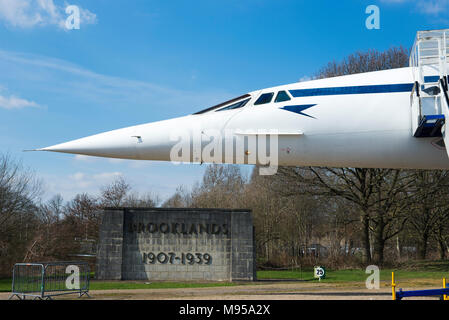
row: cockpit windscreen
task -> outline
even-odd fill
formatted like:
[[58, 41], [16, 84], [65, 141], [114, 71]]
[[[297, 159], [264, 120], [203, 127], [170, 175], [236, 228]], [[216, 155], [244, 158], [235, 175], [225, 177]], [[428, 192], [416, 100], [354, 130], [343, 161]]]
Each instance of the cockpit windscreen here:
[[240, 103], [238, 104], [245, 103], [242, 105], [238, 106], [239, 108], [244, 106], [249, 100], [249, 99], [239, 102], [237, 101], [242, 100], [246, 98], [250, 98], [251, 96], [250, 94], [246, 94], [241, 96], [230, 100], [220, 104], [203, 110], [196, 113], [194, 113], [194, 115], [198, 115], [206, 113], [220, 108], [225, 106], [230, 105], [229, 108], [227, 107], [220, 110], [219, 111], [233, 109], [235, 109], [237, 104], [237, 103], [235, 105], [232, 103], [237, 102]]

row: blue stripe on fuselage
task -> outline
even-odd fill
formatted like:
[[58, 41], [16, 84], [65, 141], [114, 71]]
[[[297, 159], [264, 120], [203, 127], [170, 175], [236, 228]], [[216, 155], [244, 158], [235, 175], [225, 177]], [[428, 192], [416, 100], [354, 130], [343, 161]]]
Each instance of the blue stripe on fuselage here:
[[309, 104], [307, 105], [295, 105], [282, 107], [281, 109], [284, 110], [296, 113], [302, 115], [312, 118], [316, 119], [316, 118], [305, 113], [302, 112], [312, 107], [316, 106], [316, 104]]
[[298, 97], [321, 96], [337, 95], [360, 94], [385, 93], [411, 92], [414, 84], [412, 83], [407, 83], [403, 84], [376, 85], [359, 86], [337, 87], [323, 88], [303, 89], [289, 90], [292, 96], [296, 98]]
[[425, 76], [424, 78], [424, 82], [427, 83], [434, 83], [439, 81], [440, 77], [438, 76]]

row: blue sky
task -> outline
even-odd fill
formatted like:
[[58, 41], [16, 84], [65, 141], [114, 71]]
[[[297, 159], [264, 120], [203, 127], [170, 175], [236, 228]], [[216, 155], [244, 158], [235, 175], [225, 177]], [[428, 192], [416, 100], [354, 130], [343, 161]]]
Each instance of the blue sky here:
[[[417, 30], [449, 28], [449, 0], [406, 0], [284, 1], [280, 0], [174, 1], [125, 0], [0, 0], [0, 153], [8, 153], [33, 170], [44, 182], [46, 199], [59, 192], [67, 200], [81, 192], [98, 193], [99, 187], [112, 181], [116, 176], [123, 176], [141, 193], [150, 191], [165, 199], [180, 185], [190, 186], [201, 178], [205, 166], [193, 165], [175, 165], [168, 163], [113, 160], [51, 153], [23, 153], [22, 150], [43, 147], [118, 128], [185, 115], [249, 91], [298, 81], [312, 75], [329, 61], [338, 60], [355, 51], [373, 48], [381, 50], [400, 45], [411, 47]], [[81, 21], [80, 30], [66, 30], [63, 26], [68, 15], [64, 10], [69, 4], [80, 7]], [[373, 4], [380, 8], [380, 30], [369, 30], [365, 27], [366, 7]]]

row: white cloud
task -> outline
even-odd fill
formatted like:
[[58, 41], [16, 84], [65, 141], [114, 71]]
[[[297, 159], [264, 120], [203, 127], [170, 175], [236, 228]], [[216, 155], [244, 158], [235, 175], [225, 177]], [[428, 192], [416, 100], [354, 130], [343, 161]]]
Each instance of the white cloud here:
[[84, 179], [85, 175], [84, 173], [79, 172], [69, 176], [70, 179], [77, 181], [82, 181]]
[[127, 108], [132, 104], [134, 112], [146, 112], [157, 109], [169, 117], [179, 116], [181, 109], [183, 114], [194, 112], [230, 99], [236, 95], [219, 89], [197, 92], [163, 86], [154, 83], [129, 79], [97, 73], [64, 60], [37, 55], [0, 50], [0, 81], [8, 83], [21, 82], [26, 78], [29, 86], [54, 97], [64, 96], [68, 98], [76, 96], [77, 101], [85, 101], [96, 105], [117, 108]]
[[447, 15], [447, 11], [449, 8], [449, 0], [436, 0], [438, 1], [430, 0], [422, 0], [417, 2], [417, 9], [426, 14], [436, 16], [444, 15], [446, 16]]
[[129, 167], [135, 169], [139, 169], [146, 168], [152, 166], [153, 166], [154, 162], [150, 161], [140, 160], [130, 160], [129, 163]]
[[109, 158], [111, 159], [107, 159], [109, 163], [116, 164], [122, 163], [128, 161], [132, 161], [130, 160], [121, 159]]
[[388, 4], [407, 4], [407, 6], [411, 5], [412, 7], [420, 13], [437, 17], [441, 17], [443, 18], [447, 16], [447, 12], [449, 9], [449, 0], [381, 0], [381, 2]]
[[96, 24], [97, 22], [97, 18], [96, 14], [93, 13], [86, 9], [82, 8], [80, 8], [81, 23], [84, 24]]
[[[212, 89], [196, 91], [171, 87], [164, 85], [98, 73], [67, 61], [39, 55], [0, 50], [0, 83], [7, 84], [14, 92], [20, 92], [23, 97], [37, 97], [39, 103], [45, 103], [51, 111], [56, 110], [70, 117], [73, 115], [73, 122], [80, 119], [79, 114], [91, 110], [96, 114], [104, 114], [96, 123], [81, 131], [73, 131], [73, 139], [115, 128], [119, 126], [135, 125], [137, 121], [150, 122], [187, 114], [232, 98], [237, 95], [220, 89]], [[205, 167], [197, 166], [174, 166], [169, 163], [161, 163], [145, 161], [110, 159], [82, 156], [71, 156], [62, 170], [44, 169], [39, 169], [39, 176], [44, 179], [47, 197], [60, 193], [67, 201], [79, 193], [99, 194], [101, 186], [107, 185], [121, 173], [130, 183], [134, 191], [144, 194], [151, 190], [155, 191], [165, 199], [172, 195], [179, 184], [189, 185], [202, 175]], [[110, 120], [116, 114], [120, 114], [124, 111], [136, 113], [136, 120]], [[71, 139], [59, 136], [57, 142], [63, 142]], [[1, 90], [0, 95], [7, 95]], [[47, 145], [57, 143], [53, 141]], [[114, 125], [108, 123], [114, 121]], [[53, 159], [54, 155], [48, 155]]]
[[16, 96], [12, 95], [8, 97], [0, 95], [0, 108], [9, 109], [20, 109], [30, 107], [39, 107], [39, 105], [33, 101], [29, 101], [25, 99], [20, 98]]
[[[112, 182], [118, 177], [123, 176], [123, 172], [106, 172], [94, 174], [89, 174], [81, 172], [77, 172], [68, 176], [68, 185], [73, 189], [82, 189], [90, 191], [99, 189], [100, 186], [108, 184]], [[64, 186], [61, 188], [64, 189]]]
[[[60, 5], [56, 5], [53, 0], [0, 0], [0, 20], [3, 20], [9, 26], [21, 28], [30, 28], [38, 26], [45, 26], [52, 25], [61, 28], [65, 28], [65, 22], [68, 16], [65, 12], [65, 9], [68, 4]], [[93, 24], [97, 22], [97, 18], [95, 14], [84, 8], [80, 8], [80, 24]]]
[[[163, 199], [169, 198], [181, 184], [189, 187], [200, 179], [204, 172], [206, 166], [194, 165], [189, 165], [173, 166], [172, 164], [164, 162], [153, 162], [151, 167], [149, 167], [145, 170], [133, 168], [129, 166], [119, 168], [105, 161], [101, 162], [99, 158], [98, 163], [89, 164], [75, 169], [69, 167], [67, 172], [61, 173], [50, 173], [40, 172], [39, 177], [43, 179], [45, 193], [44, 200], [47, 200], [56, 194], [61, 194], [65, 200], [71, 200], [76, 194], [87, 193], [95, 196], [99, 195], [102, 187], [109, 185], [118, 177], [122, 177], [131, 185], [132, 191], [141, 194], [146, 194], [149, 192], [155, 192]], [[249, 165], [247, 169], [243, 168], [244, 172], [250, 173], [252, 167]]]
[[105, 181], [113, 181], [114, 179], [119, 177], [123, 175], [121, 172], [104, 172], [106, 173], [102, 173], [96, 174], [92, 176], [95, 181], [100, 181], [98, 182]]
[[409, 1], [411, 0], [381, 0], [381, 2], [386, 3], [390, 3], [394, 4], [399, 3], [404, 3]]
[[85, 193], [92, 195], [99, 195], [102, 187], [110, 184], [118, 177], [124, 176], [123, 172], [100, 172], [88, 173], [83, 171], [79, 171], [71, 174], [67, 173], [62, 175], [52, 173], [50, 174], [41, 173], [39, 176], [43, 179], [44, 188], [46, 192], [44, 196], [44, 200], [48, 200], [53, 196], [57, 194], [62, 195], [65, 200], [69, 200], [78, 194]]
[[86, 162], [90, 163], [98, 161], [101, 158], [89, 156], [83, 155], [75, 155], [74, 158], [77, 161]]
[[75, 155], [74, 158], [77, 162], [78, 161], [86, 163], [91, 163], [106, 162], [110, 164], [114, 164], [119, 165], [125, 164], [130, 168], [134, 168], [134, 169], [147, 167], [151, 166], [152, 162], [148, 161], [138, 160], [118, 159], [114, 158], [104, 158], [91, 156], [81, 155]]

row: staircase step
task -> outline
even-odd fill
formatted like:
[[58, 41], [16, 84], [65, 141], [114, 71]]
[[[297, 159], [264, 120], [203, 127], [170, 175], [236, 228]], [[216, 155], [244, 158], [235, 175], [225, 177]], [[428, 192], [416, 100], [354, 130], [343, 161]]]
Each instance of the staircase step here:
[[414, 135], [414, 136], [418, 138], [425, 137], [441, 137], [442, 135], [441, 129], [445, 122], [445, 116], [441, 114], [442, 115], [427, 115], [423, 116]]

